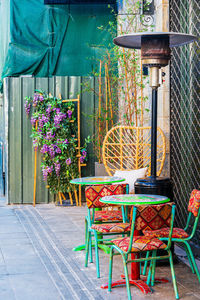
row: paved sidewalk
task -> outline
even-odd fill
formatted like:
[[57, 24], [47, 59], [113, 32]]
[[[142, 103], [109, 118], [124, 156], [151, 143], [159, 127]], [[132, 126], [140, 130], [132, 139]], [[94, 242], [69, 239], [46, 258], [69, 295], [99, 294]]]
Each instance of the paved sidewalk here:
[[[127, 299], [126, 288], [120, 287], [113, 289], [111, 293], [100, 289], [101, 284], [107, 281], [108, 275], [108, 256], [101, 251], [100, 255], [101, 275], [100, 279], [96, 279], [96, 273], [95, 264], [89, 264], [88, 268], [84, 268], [84, 251], [78, 252], [73, 252], [72, 248], [84, 243], [84, 216], [86, 213], [86, 207], [57, 207], [53, 204], [41, 205], [37, 205], [35, 209], [31, 205], [5, 206], [3, 198], [0, 203], [0, 300], [55, 300], [64, 299], [71, 300], [78, 299], [83, 300], [92, 299], [121, 300]], [[187, 265], [180, 263], [175, 266], [180, 298], [194, 300], [200, 299], [200, 286], [195, 275], [191, 271]], [[154, 294], [144, 296], [137, 288], [131, 287], [133, 299], [157, 300], [169, 300], [174, 299], [174, 294], [171, 282], [166, 284], [158, 284], [153, 288]], [[123, 270], [123, 266], [119, 256], [114, 259], [114, 271], [113, 280], [118, 279]], [[169, 267], [157, 267], [156, 271], [157, 275], [166, 277], [171, 279], [170, 271]], [[185, 255], [180, 252], [179, 255]]]

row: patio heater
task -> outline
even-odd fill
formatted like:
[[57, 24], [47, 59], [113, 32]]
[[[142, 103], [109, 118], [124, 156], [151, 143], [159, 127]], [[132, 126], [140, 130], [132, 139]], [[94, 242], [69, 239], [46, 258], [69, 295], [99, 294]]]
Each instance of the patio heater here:
[[142, 32], [136, 33], [115, 37], [114, 42], [115, 44], [122, 47], [134, 49], [141, 49], [141, 57], [143, 66], [149, 67], [150, 71], [150, 86], [152, 89], [152, 98], [151, 121], [151, 176], [144, 178], [138, 179], [135, 183], [135, 194], [154, 194], [168, 196], [172, 201], [173, 197], [172, 183], [169, 178], [157, 177], [156, 175], [157, 165], [156, 167], [157, 145], [157, 97], [158, 87], [160, 86], [159, 77], [159, 69], [168, 65], [171, 56], [171, 52], [170, 48], [179, 46], [187, 44], [192, 42], [197, 39], [195, 36], [187, 34], [172, 32]]

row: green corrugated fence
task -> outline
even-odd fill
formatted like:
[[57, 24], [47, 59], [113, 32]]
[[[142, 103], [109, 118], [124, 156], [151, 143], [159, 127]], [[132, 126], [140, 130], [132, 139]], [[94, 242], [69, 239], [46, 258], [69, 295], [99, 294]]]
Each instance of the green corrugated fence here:
[[[41, 78], [31, 78], [23, 77], [19, 78], [6, 78], [6, 89], [4, 99], [4, 105], [9, 109], [6, 117], [7, 123], [5, 127], [9, 129], [7, 133], [8, 138], [7, 142], [8, 154], [7, 159], [8, 163], [7, 172], [7, 180], [8, 204], [22, 203], [33, 203], [34, 165], [34, 153], [32, 145], [31, 132], [31, 126], [30, 119], [27, 119], [24, 109], [24, 97], [33, 95], [35, 89], [40, 89], [57, 96], [61, 93], [63, 99], [72, 98], [76, 98], [78, 93], [82, 91], [82, 83], [89, 80], [91, 85], [94, 90], [98, 88], [94, 78], [78, 77], [63, 77]], [[87, 115], [90, 115], [94, 113], [96, 103], [94, 94], [85, 92], [81, 94], [80, 100], [81, 114], [81, 133], [82, 145], [84, 140], [88, 135], [93, 136], [95, 129], [94, 123], [91, 119], [89, 122]], [[40, 154], [38, 151], [38, 158], [37, 167], [38, 171], [37, 178], [37, 182], [36, 203], [47, 203], [53, 200], [53, 196], [49, 194], [44, 182], [42, 180], [42, 175], [40, 166], [41, 160]], [[83, 175], [88, 176], [94, 175], [94, 158], [92, 145], [90, 145], [88, 150], [89, 152], [89, 159], [87, 163], [87, 167], [82, 168], [83, 172]]]

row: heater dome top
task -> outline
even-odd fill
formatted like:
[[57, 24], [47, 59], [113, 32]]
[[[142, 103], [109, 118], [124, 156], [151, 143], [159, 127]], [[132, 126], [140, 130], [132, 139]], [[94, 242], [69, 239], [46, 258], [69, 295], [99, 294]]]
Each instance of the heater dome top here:
[[174, 47], [184, 45], [192, 42], [198, 39], [197, 38], [197, 37], [193, 35], [183, 33], [173, 32], [137, 32], [139, 33], [135, 33], [124, 35], [119, 36], [113, 39], [114, 44], [115, 44], [122, 47], [136, 49], [141, 49], [141, 43], [142, 37], [148, 37], [154, 39], [154, 38], [158, 39], [169, 37], [169, 47]]

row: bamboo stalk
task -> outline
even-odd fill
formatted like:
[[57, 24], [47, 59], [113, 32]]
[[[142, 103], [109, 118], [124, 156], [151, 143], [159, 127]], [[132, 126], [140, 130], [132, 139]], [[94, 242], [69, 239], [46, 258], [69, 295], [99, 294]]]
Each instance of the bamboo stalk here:
[[58, 192], [59, 199], [60, 203], [60, 205], [62, 205], [62, 201], [61, 192]]
[[100, 59], [100, 67], [99, 82], [99, 125], [98, 123], [99, 127], [99, 142], [98, 140], [99, 144], [99, 164], [101, 161], [101, 146], [100, 148], [101, 144], [101, 138], [100, 140], [101, 134], [101, 97], [102, 93], [101, 88], [101, 72], [102, 66], [102, 62]]
[[141, 71], [140, 75], [141, 75], [140, 79], [141, 83], [141, 114], [140, 125], [142, 128], [144, 120], [143, 118], [144, 116], [143, 105], [143, 81], [142, 66], [142, 61], [140, 58], [140, 67]]
[[132, 119], [131, 106], [131, 102], [129, 93], [128, 80], [127, 66], [127, 62], [125, 54], [125, 52], [124, 48], [122, 48], [123, 52], [124, 65], [125, 71], [125, 76], [126, 88], [127, 92], [128, 104], [129, 111], [130, 123], [132, 123]]
[[108, 69], [107, 63], [106, 65], [106, 69], [105, 69], [107, 77], [108, 86], [109, 102], [110, 112], [111, 120], [111, 124], [113, 128], [113, 116], [112, 105], [112, 101], [111, 90], [110, 79]]
[[73, 205], [73, 200], [71, 192], [69, 192], [69, 196], [71, 205]]
[[[107, 75], [105, 71], [105, 87], [106, 102], [106, 134], [108, 131], [108, 98], [107, 83]], [[105, 69], [106, 71], [106, 68], [107, 64], [105, 62]]]
[[77, 206], [79, 206], [79, 203], [78, 199], [77, 192], [74, 186], [73, 185], [73, 190], [75, 195], [76, 205]]
[[135, 59], [135, 51], [133, 51], [133, 55], [134, 65], [133, 69], [134, 75], [133, 75], [134, 91], [134, 99], [135, 115], [135, 124], [137, 128], [138, 125], [137, 110], [137, 91], [136, 78], [136, 74]]

